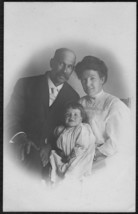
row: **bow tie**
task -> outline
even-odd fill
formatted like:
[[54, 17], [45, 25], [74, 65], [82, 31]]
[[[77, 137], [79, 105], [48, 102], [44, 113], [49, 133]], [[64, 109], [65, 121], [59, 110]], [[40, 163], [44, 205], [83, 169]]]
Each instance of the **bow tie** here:
[[97, 98], [93, 97], [90, 97], [91, 100], [95, 100]]
[[87, 100], [91, 101], [95, 101], [97, 99], [94, 97], [87, 96]]
[[96, 99], [97, 98], [93, 97], [88, 96], [87, 98], [87, 102], [91, 105], [94, 105], [96, 100]]

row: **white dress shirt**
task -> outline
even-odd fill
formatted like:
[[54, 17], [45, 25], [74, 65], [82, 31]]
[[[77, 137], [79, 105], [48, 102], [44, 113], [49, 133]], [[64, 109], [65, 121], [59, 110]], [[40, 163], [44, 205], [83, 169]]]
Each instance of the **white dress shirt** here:
[[59, 92], [63, 86], [63, 84], [60, 85], [56, 87], [49, 77], [48, 76], [48, 80], [49, 94], [49, 106], [51, 106], [55, 100]]

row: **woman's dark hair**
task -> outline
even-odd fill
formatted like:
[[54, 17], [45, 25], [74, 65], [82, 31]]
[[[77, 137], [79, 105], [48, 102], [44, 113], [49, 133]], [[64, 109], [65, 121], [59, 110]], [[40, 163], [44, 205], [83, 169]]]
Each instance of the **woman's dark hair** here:
[[108, 71], [107, 67], [103, 61], [96, 57], [92, 56], [87, 56], [85, 57], [84, 57], [82, 61], [78, 62], [76, 66], [75, 67], [75, 71], [79, 79], [81, 79], [81, 77], [84, 71], [90, 69], [97, 71], [101, 79], [103, 77], [105, 78], [104, 83], [107, 81]]
[[65, 107], [64, 112], [64, 116], [66, 114], [67, 110], [71, 108], [74, 109], [79, 109], [81, 113], [82, 118], [82, 122], [85, 122], [86, 118], [86, 114], [84, 109], [82, 105], [80, 103], [76, 102], [72, 102], [68, 103]]

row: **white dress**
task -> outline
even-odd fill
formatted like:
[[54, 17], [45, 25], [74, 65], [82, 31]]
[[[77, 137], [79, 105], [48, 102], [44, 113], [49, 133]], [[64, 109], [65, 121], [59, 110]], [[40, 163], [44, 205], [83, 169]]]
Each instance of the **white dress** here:
[[135, 199], [135, 190], [136, 188], [135, 183], [136, 175], [135, 173], [136, 169], [135, 156], [136, 158], [135, 149], [135, 137], [134, 130], [132, 130], [133, 124], [133, 120], [132, 116], [131, 111], [120, 99], [107, 93], [103, 91], [97, 95], [96, 99], [91, 101], [87, 95], [81, 98], [80, 102], [85, 109], [89, 118], [89, 122], [91, 125], [97, 139], [96, 142], [96, 146], [99, 150], [99, 151], [107, 156], [105, 159], [101, 160], [94, 161], [93, 166], [92, 172], [92, 176], [88, 177], [88, 180], [83, 187], [85, 191], [83, 194], [84, 196], [91, 195], [90, 200], [95, 204], [100, 205], [100, 207], [97, 206], [97, 210], [102, 211], [102, 210], [111, 211], [115, 210], [116, 211], [129, 212], [129, 209], [134, 209]]
[[82, 123], [76, 127], [72, 127], [70, 128], [64, 129], [60, 135], [57, 140], [57, 147], [63, 151], [65, 156], [66, 156], [70, 155], [73, 151], [74, 156], [67, 163], [63, 163], [60, 156], [53, 149], [51, 152], [50, 158], [50, 162], [52, 167], [51, 174], [51, 179], [54, 183], [58, 179], [58, 175], [57, 170], [61, 172], [65, 177], [71, 176], [72, 177], [81, 178], [81, 177], [86, 175], [91, 174], [93, 160], [95, 152], [95, 138], [93, 133], [89, 124], [86, 124]]
[[102, 91], [96, 96], [95, 100], [87, 96], [81, 97], [80, 102], [84, 108], [86, 112], [88, 119], [88, 121], [91, 126], [94, 133], [96, 137], [96, 146], [99, 151], [106, 156], [110, 156], [114, 154], [119, 151], [125, 152], [129, 152], [131, 147], [131, 142], [129, 141], [131, 128], [130, 115], [130, 111], [128, 107], [118, 98], [114, 96], [103, 91]]

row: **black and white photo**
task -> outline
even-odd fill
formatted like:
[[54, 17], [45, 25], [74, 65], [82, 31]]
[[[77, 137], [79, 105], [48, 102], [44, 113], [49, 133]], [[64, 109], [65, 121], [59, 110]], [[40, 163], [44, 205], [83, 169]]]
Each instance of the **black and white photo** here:
[[3, 211], [47, 211], [108, 212], [135, 212], [135, 194], [136, 182], [135, 178], [136, 152], [136, 75], [136, 2], [130, 2], [16, 2], [4, 2], [4, 109], [3, 168]]

